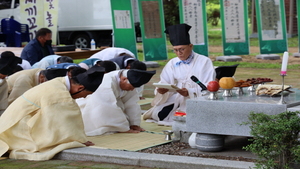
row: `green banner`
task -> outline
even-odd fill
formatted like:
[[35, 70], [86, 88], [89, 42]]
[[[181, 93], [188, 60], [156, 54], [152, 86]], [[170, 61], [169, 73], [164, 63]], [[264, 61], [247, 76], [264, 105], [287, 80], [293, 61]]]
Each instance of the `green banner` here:
[[225, 56], [228, 55], [248, 55], [249, 53], [249, 46], [248, 19], [247, 0], [220, 0], [221, 10], [222, 31], [223, 53]]
[[167, 55], [166, 40], [166, 36], [164, 32], [165, 28], [164, 17], [162, 0], [139, 0], [138, 2], [139, 8], [142, 38], [143, 44], [144, 60], [147, 61], [161, 60], [165, 60], [168, 58]]
[[287, 36], [286, 29], [285, 8], [284, 0], [255, 0], [256, 6], [257, 22], [259, 39], [260, 47], [260, 54], [282, 53], [286, 51], [287, 51]]
[[185, 23], [193, 27], [191, 29], [189, 32], [191, 42], [194, 46], [193, 50], [197, 53], [207, 56], [208, 56], [208, 45], [207, 28], [207, 24], [206, 5], [206, 1], [204, 0], [179, 0], [180, 21], [180, 23]]
[[111, 7], [113, 22], [113, 41], [114, 47], [119, 47], [127, 49], [131, 51], [137, 58], [137, 50], [136, 43], [135, 30], [133, 16], [132, 8], [131, 4], [131, 0], [111, 0]]

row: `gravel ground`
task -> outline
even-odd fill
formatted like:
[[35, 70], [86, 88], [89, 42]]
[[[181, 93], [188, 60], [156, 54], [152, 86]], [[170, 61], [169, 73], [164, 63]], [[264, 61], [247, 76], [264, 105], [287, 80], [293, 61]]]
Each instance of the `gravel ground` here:
[[237, 157], [228, 156], [224, 155], [212, 155], [207, 153], [203, 153], [199, 151], [184, 151], [191, 148], [190, 147], [188, 143], [180, 142], [172, 142], [170, 143], [164, 144], [159, 146], [153, 147], [147, 149], [141, 150], [138, 152], [157, 154], [163, 154], [172, 155], [187, 156], [194, 157], [211, 158], [218, 159], [231, 160], [240, 161], [255, 162], [255, 160], [251, 158]]

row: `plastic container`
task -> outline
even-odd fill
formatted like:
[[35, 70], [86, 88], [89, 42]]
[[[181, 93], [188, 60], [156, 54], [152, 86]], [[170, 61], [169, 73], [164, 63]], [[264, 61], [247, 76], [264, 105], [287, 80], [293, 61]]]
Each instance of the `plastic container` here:
[[96, 48], [96, 44], [93, 38], [90, 43], [91, 43], [91, 50], [95, 50]]

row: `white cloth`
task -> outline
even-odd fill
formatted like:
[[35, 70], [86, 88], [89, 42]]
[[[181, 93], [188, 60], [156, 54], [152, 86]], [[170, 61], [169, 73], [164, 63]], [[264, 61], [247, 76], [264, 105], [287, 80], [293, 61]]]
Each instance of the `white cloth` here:
[[101, 60], [109, 60], [117, 57], [121, 55], [119, 54], [126, 53], [128, 55], [133, 56], [131, 57], [135, 58], [135, 55], [130, 51], [124, 48], [112, 47], [108, 48], [106, 48], [92, 55], [90, 58], [97, 58]]
[[160, 83], [166, 83], [175, 85], [180, 88], [185, 88], [188, 90], [189, 96], [185, 97], [176, 92], [168, 92], [164, 94], [160, 94], [155, 91], [155, 98], [151, 104], [153, 107], [143, 114], [143, 119], [151, 119], [159, 122], [158, 114], [164, 107], [173, 104], [175, 105], [169, 115], [162, 121], [172, 123], [173, 119], [172, 118], [176, 110], [179, 110], [185, 112], [186, 110], [186, 100], [190, 98], [201, 97], [202, 94], [201, 89], [198, 85], [189, 78], [193, 75], [196, 76], [205, 86], [209, 82], [215, 80], [216, 73], [211, 60], [207, 57], [193, 52], [194, 57], [192, 61], [188, 64], [183, 64], [177, 65], [175, 64], [181, 60], [178, 57], [171, 59], [166, 65], [162, 71], [160, 78]]
[[21, 66], [23, 69], [24, 70], [31, 69], [32, 67], [28, 61], [23, 59], [22, 58], [22, 63], [17, 65]]
[[140, 125], [141, 119], [141, 109], [138, 103], [139, 99], [138, 93], [135, 89], [132, 91], [127, 91], [121, 90], [119, 83], [120, 79], [120, 73], [124, 70], [117, 70], [105, 74], [102, 83], [96, 91], [92, 94], [85, 98], [76, 99], [76, 101], [79, 106], [81, 110], [86, 134], [89, 136], [101, 135], [110, 132], [126, 131], [130, 130], [130, 125]]
[[56, 55], [49, 55], [45, 57], [38, 62], [36, 62], [33, 66], [32, 64], [32, 68], [38, 68], [45, 69], [49, 66], [52, 65], [57, 64], [57, 59], [62, 56]]

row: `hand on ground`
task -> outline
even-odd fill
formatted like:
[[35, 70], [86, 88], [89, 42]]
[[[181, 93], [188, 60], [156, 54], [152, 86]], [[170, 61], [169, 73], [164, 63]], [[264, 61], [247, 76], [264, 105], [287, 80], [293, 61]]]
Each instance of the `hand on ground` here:
[[141, 131], [131, 129], [127, 131], [119, 131], [119, 133], [139, 133]]
[[90, 141], [86, 141], [88, 142], [82, 143], [87, 146], [91, 146], [96, 145]]
[[146, 131], [144, 129], [139, 126], [135, 125], [130, 126], [130, 129], [140, 131]]

